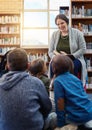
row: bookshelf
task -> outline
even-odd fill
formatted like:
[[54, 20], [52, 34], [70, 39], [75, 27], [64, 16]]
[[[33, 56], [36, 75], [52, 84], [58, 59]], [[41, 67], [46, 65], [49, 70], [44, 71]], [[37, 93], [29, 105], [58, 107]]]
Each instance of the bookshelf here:
[[21, 17], [20, 13], [15, 13], [17, 12], [11, 13], [13, 12], [7, 13], [2, 13], [1, 11], [0, 16], [0, 54], [4, 54], [9, 50], [16, 47], [20, 47], [21, 33], [21, 20], [20, 22]]
[[42, 58], [46, 63], [48, 67], [50, 59], [50, 57], [49, 59], [48, 52], [48, 48], [23, 48], [26, 50], [28, 57], [29, 62], [30, 62], [38, 58]]
[[[71, 6], [71, 14], [70, 18], [71, 24], [72, 27], [77, 28], [81, 31], [83, 32], [86, 42], [86, 46], [87, 48], [86, 52], [84, 56], [85, 56], [86, 64], [87, 62], [88, 77], [88, 82], [90, 79], [91, 83], [92, 83], [91, 79], [92, 81], [92, 0], [71, 0], [70, 4], [71, 2], [70, 8]], [[91, 85], [89, 81], [88, 83], [88, 89], [90, 89], [86, 92], [90, 93], [91, 92], [92, 94], [92, 84]]]

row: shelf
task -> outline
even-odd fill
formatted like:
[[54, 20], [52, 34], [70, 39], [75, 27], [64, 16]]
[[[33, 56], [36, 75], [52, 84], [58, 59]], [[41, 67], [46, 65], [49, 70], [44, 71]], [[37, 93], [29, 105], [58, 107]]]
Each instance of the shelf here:
[[0, 53], [0, 58], [4, 56], [2, 55], [4, 54]]
[[7, 47], [20, 47], [20, 44], [0, 44], [0, 47], [4, 47], [2, 48]]
[[[92, 58], [92, 45], [91, 47], [92, 39], [92, 0], [71, 0], [71, 16], [70, 14], [71, 18], [70, 17], [71, 21], [71, 26], [79, 29], [83, 32], [85, 32], [84, 35], [86, 43], [88, 48], [89, 48], [91, 49], [87, 49], [84, 55], [85, 59], [88, 60], [89, 60], [91, 66], [92, 66], [92, 60], [91, 62]], [[91, 79], [92, 75], [92, 67], [89, 67], [87, 70], [88, 74], [88, 82], [91, 83], [92, 83]], [[89, 89], [88, 87], [86, 91], [88, 93], [92, 93], [92, 84], [88, 84]]]
[[19, 35], [20, 33], [19, 32], [17, 33], [18, 32], [12, 33], [1, 33], [0, 31], [0, 35]]
[[84, 34], [85, 37], [92, 37], [92, 31], [90, 35], [88, 31], [88, 34]]
[[89, 20], [91, 19], [92, 21], [92, 16], [85, 16], [79, 17], [75, 16], [73, 17], [72, 15], [72, 20], [83, 20], [81, 19], [86, 20], [84, 19]]
[[5, 12], [0, 12], [1, 17], [3, 15], [19, 15], [20, 17], [20, 12], [16, 11], [14, 11], [10, 12], [9, 10], [9, 13], [7, 9], [7, 12], [3, 11]]
[[10, 25], [21, 24], [19, 22], [17, 23], [13, 22], [11, 23], [0, 23], [0, 25]]
[[14, 13], [13, 11], [12, 13], [6, 12], [8, 13], [4, 12], [6, 13], [0, 13], [0, 52], [2, 53], [6, 53], [9, 49], [13, 48], [20, 47], [21, 35], [21, 23], [20, 18], [21, 20], [21, 14], [16, 12]]
[[92, 56], [92, 49], [86, 49], [86, 51], [84, 55], [85, 56]]
[[90, 72], [92, 72], [92, 67], [88, 67], [87, 71]]
[[82, 3], [82, 2], [89, 3], [87, 2], [92, 2], [92, 0], [70, 0], [73, 2]]
[[88, 77], [92, 77], [92, 67], [88, 67], [87, 69], [88, 75]]

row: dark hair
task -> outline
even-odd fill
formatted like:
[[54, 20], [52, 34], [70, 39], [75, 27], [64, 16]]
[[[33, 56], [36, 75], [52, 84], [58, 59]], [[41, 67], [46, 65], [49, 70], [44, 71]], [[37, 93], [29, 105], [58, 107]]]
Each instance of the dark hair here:
[[72, 71], [74, 68], [73, 62], [72, 61], [68, 56], [64, 55], [56, 55], [52, 60], [52, 68], [53, 72], [56, 76], [60, 74], [62, 74], [69, 71], [69, 72], [73, 72]]
[[63, 14], [58, 14], [55, 19], [55, 23], [57, 26], [57, 19], [61, 19], [65, 21], [67, 24], [68, 26], [69, 22], [69, 19]]
[[43, 60], [40, 58], [37, 59], [31, 62], [31, 64], [29, 70], [30, 71], [32, 75], [39, 77], [40, 75], [45, 73], [46, 71], [45, 64], [44, 60]]
[[13, 50], [8, 53], [7, 57], [7, 61], [10, 67], [10, 70], [15, 71], [25, 71], [27, 69], [28, 65], [28, 61], [27, 54], [25, 50], [20, 48], [17, 48]]
[[12, 50], [7, 51], [3, 56], [2, 55], [0, 66], [0, 71], [5, 70], [5, 67], [7, 63], [7, 57], [8, 53]]

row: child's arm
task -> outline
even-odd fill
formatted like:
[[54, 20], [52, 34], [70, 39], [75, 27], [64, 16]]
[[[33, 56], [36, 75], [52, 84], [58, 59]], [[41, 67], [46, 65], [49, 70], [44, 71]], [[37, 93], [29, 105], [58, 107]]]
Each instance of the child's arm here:
[[54, 90], [55, 100], [55, 104], [57, 116], [57, 123], [58, 127], [62, 127], [62, 126], [66, 125], [65, 120], [65, 113], [66, 115], [65, 110], [65, 105], [64, 96], [64, 92], [63, 87], [58, 81], [54, 80]]

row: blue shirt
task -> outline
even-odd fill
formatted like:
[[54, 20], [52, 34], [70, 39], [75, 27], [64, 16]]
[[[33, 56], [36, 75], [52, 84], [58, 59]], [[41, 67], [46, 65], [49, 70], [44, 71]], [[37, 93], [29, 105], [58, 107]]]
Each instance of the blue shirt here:
[[[65, 73], [60, 75], [56, 77], [56, 79], [54, 81], [54, 88], [55, 98], [56, 110], [58, 121], [58, 127], [60, 127], [66, 124], [66, 120], [70, 121], [70, 122], [78, 124], [82, 124], [92, 119], [92, 102], [89, 100], [87, 95], [83, 87], [83, 85], [81, 81], [82, 80], [80, 80], [72, 74], [71, 74], [68, 72]], [[58, 107], [57, 102], [60, 98], [64, 99], [65, 103], [64, 104], [64, 110], [59, 110]]]

